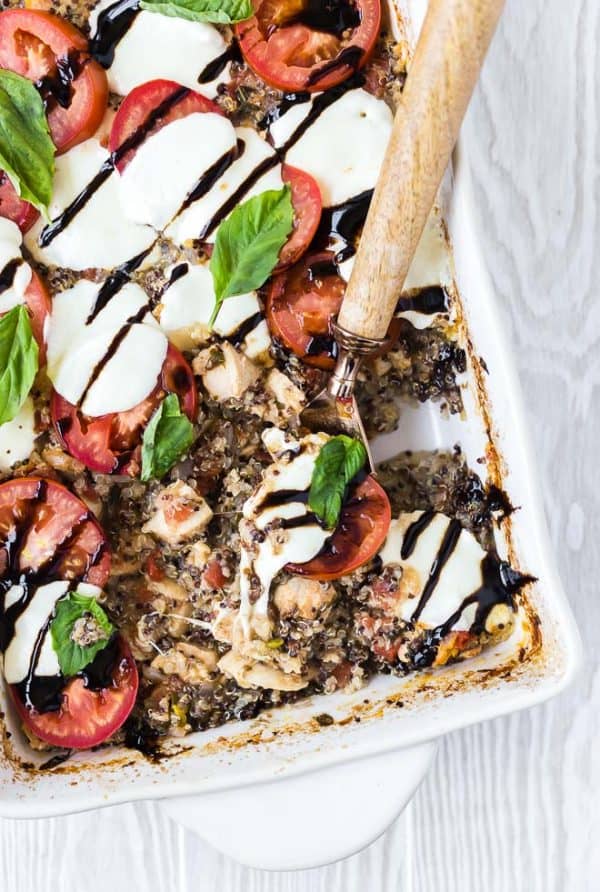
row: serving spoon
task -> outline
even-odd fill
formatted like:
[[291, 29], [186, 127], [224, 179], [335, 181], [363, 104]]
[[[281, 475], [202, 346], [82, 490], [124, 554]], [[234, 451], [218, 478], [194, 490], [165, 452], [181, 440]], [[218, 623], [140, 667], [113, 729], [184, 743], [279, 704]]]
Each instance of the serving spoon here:
[[340, 351], [336, 365], [325, 389], [306, 406], [300, 417], [302, 423], [311, 430], [347, 434], [364, 442], [372, 471], [373, 463], [354, 393], [356, 379], [362, 360], [382, 349], [408, 271], [457, 139], [460, 127], [504, 4], [504, 0], [429, 0], [428, 10], [396, 113], [382, 169], [363, 230], [351, 275], [333, 332]]

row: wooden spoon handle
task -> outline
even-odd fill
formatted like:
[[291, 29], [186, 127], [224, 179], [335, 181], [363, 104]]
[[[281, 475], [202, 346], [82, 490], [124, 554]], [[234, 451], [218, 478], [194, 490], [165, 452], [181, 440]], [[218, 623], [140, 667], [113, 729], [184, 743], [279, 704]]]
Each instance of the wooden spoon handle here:
[[339, 326], [361, 337], [381, 339], [385, 337], [419, 240], [456, 141], [461, 124], [505, 0], [429, 0], [429, 7], [395, 118], [391, 138], [363, 232], [352, 273], [338, 319]]

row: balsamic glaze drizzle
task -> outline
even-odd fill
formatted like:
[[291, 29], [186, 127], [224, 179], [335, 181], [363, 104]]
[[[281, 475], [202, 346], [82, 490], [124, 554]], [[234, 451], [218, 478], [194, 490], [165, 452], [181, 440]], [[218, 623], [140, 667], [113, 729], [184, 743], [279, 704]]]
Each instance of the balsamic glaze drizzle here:
[[73, 81], [78, 77], [89, 58], [78, 51], [72, 50], [66, 55], [56, 59], [56, 73], [45, 75], [34, 84], [40, 93], [47, 114], [58, 105], [64, 109], [69, 109], [73, 96]]
[[225, 50], [224, 52], [207, 64], [198, 77], [197, 82], [202, 85], [213, 82], [222, 73], [229, 62], [241, 60], [241, 54], [236, 42], [232, 42]]
[[133, 23], [140, 10], [139, 0], [118, 0], [101, 12], [98, 17], [95, 35], [91, 38], [89, 43], [91, 55], [106, 69], [110, 68], [113, 63], [117, 45], [123, 38]]
[[361, 21], [361, 13], [359, 7], [348, 0], [307, 0], [302, 11], [285, 22], [286, 26], [297, 23], [305, 25], [311, 29], [341, 37], [347, 31], [357, 28]]
[[403, 296], [398, 301], [395, 312], [397, 313], [409, 311], [413, 311], [428, 315], [447, 313], [449, 308], [448, 294], [442, 286], [431, 286], [422, 289], [415, 294], [410, 296]]
[[10, 260], [0, 272], [0, 294], [2, 294], [13, 286], [16, 274], [19, 268], [24, 263], [23, 258], [18, 257]]
[[326, 62], [311, 72], [308, 78], [307, 83], [312, 86], [317, 84], [332, 72], [341, 67], [349, 66], [354, 73], [359, 69], [364, 55], [364, 48], [354, 45], [345, 48], [334, 58]]

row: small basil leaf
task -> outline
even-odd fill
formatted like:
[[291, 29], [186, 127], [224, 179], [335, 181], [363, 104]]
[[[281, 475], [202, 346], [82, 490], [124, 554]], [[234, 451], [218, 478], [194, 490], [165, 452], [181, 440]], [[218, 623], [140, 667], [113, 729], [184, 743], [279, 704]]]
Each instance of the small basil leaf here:
[[57, 656], [61, 671], [66, 677], [74, 676], [92, 662], [96, 655], [105, 648], [114, 632], [114, 628], [104, 611], [95, 598], [75, 592], [71, 592], [57, 602], [53, 619], [50, 627], [50, 631], [53, 648]]
[[214, 248], [210, 263], [216, 298], [210, 326], [214, 323], [222, 303], [226, 298], [247, 293], [262, 286], [271, 274], [277, 263], [280, 251], [292, 230], [294, 215], [290, 189], [286, 186], [280, 190], [271, 190], [263, 192], [240, 205], [218, 227]]
[[44, 107], [41, 97], [31, 81], [8, 70], [0, 69], [0, 167], [7, 175], [20, 197], [34, 205], [48, 218], [48, 208], [52, 195], [55, 148], [51, 139]]
[[194, 439], [193, 426], [186, 415], [181, 412], [178, 397], [171, 392], [162, 402], [150, 420], [144, 432], [142, 444], [142, 463], [141, 480], [145, 482], [152, 478], [161, 479], [190, 447]]
[[141, 0], [140, 7], [145, 10], [173, 17], [178, 17], [192, 21], [226, 25], [242, 21], [253, 16], [254, 12], [251, 0]]
[[18, 414], [30, 391], [38, 369], [38, 344], [33, 336], [27, 308], [23, 305], [17, 305], [0, 318], [0, 425], [10, 421]]
[[315, 463], [309, 494], [309, 507], [324, 523], [328, 529], [334, 529], [337, 525], [349, 484], [364, 466], [367, 456], [364, 444], [343, 434], [331, 438], [321, 449]]

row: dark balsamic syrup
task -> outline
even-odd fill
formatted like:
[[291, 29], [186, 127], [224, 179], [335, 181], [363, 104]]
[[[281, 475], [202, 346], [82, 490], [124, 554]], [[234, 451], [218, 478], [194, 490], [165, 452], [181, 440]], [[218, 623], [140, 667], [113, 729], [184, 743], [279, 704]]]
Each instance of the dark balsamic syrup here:
[[401, 556], [402, 560], [407, 560], [413, 553], [419, 538], [423, 532], [427, 529], [435, 516], [435, 512], [431, 510], [423, 512], [421, 516], [409, 526], [404, 535], [401, 550]]
[[106, 69], [110, 68], [113, 63], [117, 45], [123, 38], [133, 23], [140, 10], [139, 0], [116, 0], [118, 1], [101, 12], [98, 17], [96, 33], [90, 40], [90, 51], [92, 56]]
[[445, 289], [440, 286], [432, 286], [422, 289], [414, 295], [401, 297], [396, 306], [396, 313], [408, 311], [413, 311], [428, 315], [440, 314], [448, 312], [448, 296]]
[[462, 531], [462, 527], [459, 521], [453, 518], [450, 522], [446, 530], [435, 559], [431, 567], [428, 579], [424, 587], [418, 604], [411, 618], [413, 622], [417, 621], [428, 602], [434, 590], [438, 583], [443, 569], [453, 553]]
[[56, 59], [56, 71], [52, 74], [45, 75], [34, 84], [41, 96], [47, 114], [51, 112], [57, 105], [66, 110], [70, 107], [73, 96], [73, 83], [81, 72], [89, 57], [84, 56], [78, 51], [73, 51]]
[[301, 12], [285, 23], [287, 25], [300, 23], [314, 30], [334, 35], [340, 38], [346, 31], [353, 30], [359, 26], [361, 21], [361, 14], [358, 6], [347, 0], [308, 0]]
[[14, 258], [9, 261], [0, 272], [0, 295], [12, 287], [17, 271], [24, 261], [19, 256], [18, 258]]
[[312, 70], [306, 82], [311, 86], [317, 84], [331, 73], [342, 67], [350, 67], [354, 73], [359, 70], [364, 54], [364, 48], [354, 45], [345, 48], [334, 58], [326, 62], [320, 66]]
[[235, 40], [224, 52], [207, 64], [200, 74], [197, 80], [199, 84], [205, 84], [210, 83], [216, 79], [224, 70], [228, 63], [235, 61], [240, 63], [242, 60], [241, 52]]

